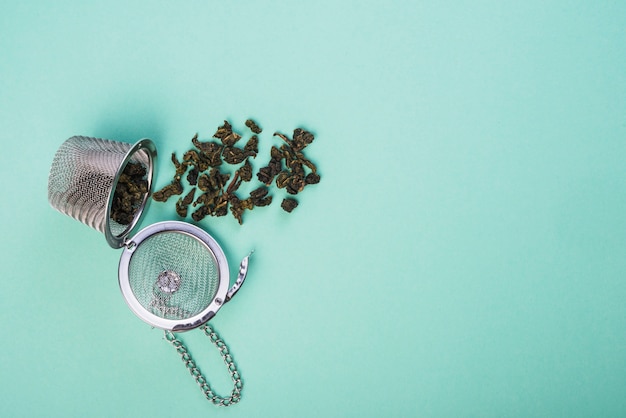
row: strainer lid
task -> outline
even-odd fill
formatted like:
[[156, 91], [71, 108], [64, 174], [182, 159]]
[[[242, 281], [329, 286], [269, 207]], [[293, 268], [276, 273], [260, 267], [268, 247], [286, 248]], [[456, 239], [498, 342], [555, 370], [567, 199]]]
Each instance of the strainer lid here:
[[229, 280], [228, 264], [224, 253], [216, 241], [205, 231], [191, 224], [177, 221], [167, 221], [153, 224], [143, 229], [127, 241], [120, 260], [119, 271], [119, 282], [122, 293], [130, 309], [141, 319], [154, 327], [166, 330], [181, 331], [196, 328], [211, 319], [227, 299]]

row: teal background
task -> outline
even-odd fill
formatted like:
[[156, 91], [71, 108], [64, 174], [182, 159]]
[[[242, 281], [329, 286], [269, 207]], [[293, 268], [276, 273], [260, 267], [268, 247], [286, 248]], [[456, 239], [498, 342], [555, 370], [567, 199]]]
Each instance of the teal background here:
[[[223, 2], [209, 1], [3, 2], [0, 15], [0, 175], [2, 179], [0, 329], [0, 415], [8, 417], [197, 417], [626, 417], [626, 1], [525, 1], [427, 2], [409, 1]], [[241, 228], [231, 217], [205, 220], [200, 224], [220, 242], [234, 270], [242, 256], [255, 249], [246, 286], [212, 321], [231, 349], [245, 382], [242, 402], [222, 410], [205, 401], [169, 344], [128, 310], [117, 285], [118, 250], [109, 249], [103, 235], [51, 209], [47, 201], [47, 175], [55, 151], [66, 138], [78, 134], [131, 142], [150, 136], [160, 151], [156, 187], [167, 184], [173, 173], [168, 154], [187, 150], [194, 132], [208, 139], [224, 118], [241, 131], [247, 117], [253, 117], [264, 127], [257, 167], [264, 163], [276, 129], [288, 133], [299, 125], [315, 132], [317, 138], [306, 154], [318, 164], [323, 182], [304, 191], [294, 214], [284, 214], [277, 203], [249, 215]], [[227, 394], [231, 386], [218, 353], [194, 331], [183, 336], [218, 392]], [[170, 202], [152, 205], [141, 225], [176, 218]]]

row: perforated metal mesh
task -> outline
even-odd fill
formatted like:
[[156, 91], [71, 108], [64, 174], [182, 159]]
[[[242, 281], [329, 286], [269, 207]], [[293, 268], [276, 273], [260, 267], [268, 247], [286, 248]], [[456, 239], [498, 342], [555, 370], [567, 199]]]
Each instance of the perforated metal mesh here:
[[[56, 153], [51, 167], [48, 184], [48, 198], [51, 205], [59, 211], [101, 232], [105, 233], [108, 198], [117, 174], [123, 167], [124, 157], [133, 148], [132, 144], [82, 136], [74, 136], [63, 143]], [[152, 162], [146, 150], [139, 150], [131, 157], [130, 162], [140, 163], [148, 168]], [[110, 219], [110, 232], [115, 236], [119, 236], [128, 229], [128, 225], [122, 225]], [[141, 214], [137, 212], [136, 217]]]
[[217, 262], [209, 248], [198, 239], [182, 232], [168, 231], [155, 234], [142, 241], [133, 252], [128, 269], [129, 283], [134, 296], [145, 309], [161, 318], [170, 319], [187, 319], [203, 311], [213, 301], [219, 285], [219, 272]]

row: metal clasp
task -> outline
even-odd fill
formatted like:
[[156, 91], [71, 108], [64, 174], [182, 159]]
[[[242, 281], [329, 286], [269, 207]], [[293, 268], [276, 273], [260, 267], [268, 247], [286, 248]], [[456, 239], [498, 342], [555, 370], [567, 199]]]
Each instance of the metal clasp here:
[[249, 257], [253, 254], [254, 250], [241, 261], [238, 275], [237, 279], [232, 287], [228, 290], [227, 295], [224, 302], [229, 302], [236, 293], [238, 292], [246, 278], [248, 269]]

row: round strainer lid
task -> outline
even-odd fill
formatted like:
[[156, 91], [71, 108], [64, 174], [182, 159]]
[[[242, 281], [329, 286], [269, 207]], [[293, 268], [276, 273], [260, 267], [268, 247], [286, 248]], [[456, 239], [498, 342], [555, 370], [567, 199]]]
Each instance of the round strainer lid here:
[[196, 328], [211, 319], [227, 299], [229, 280], [228, 264], [223, 251], [214, 239], [203, 230], [191, 224], [177, 221], [169, 221], [153, 224], [143, 229], [128, 241], [120, 259], [119, 272], [119, 281], [121, 290], [128, 305], [137, 316], [152, 326], [165, 330], [182, 331]]

